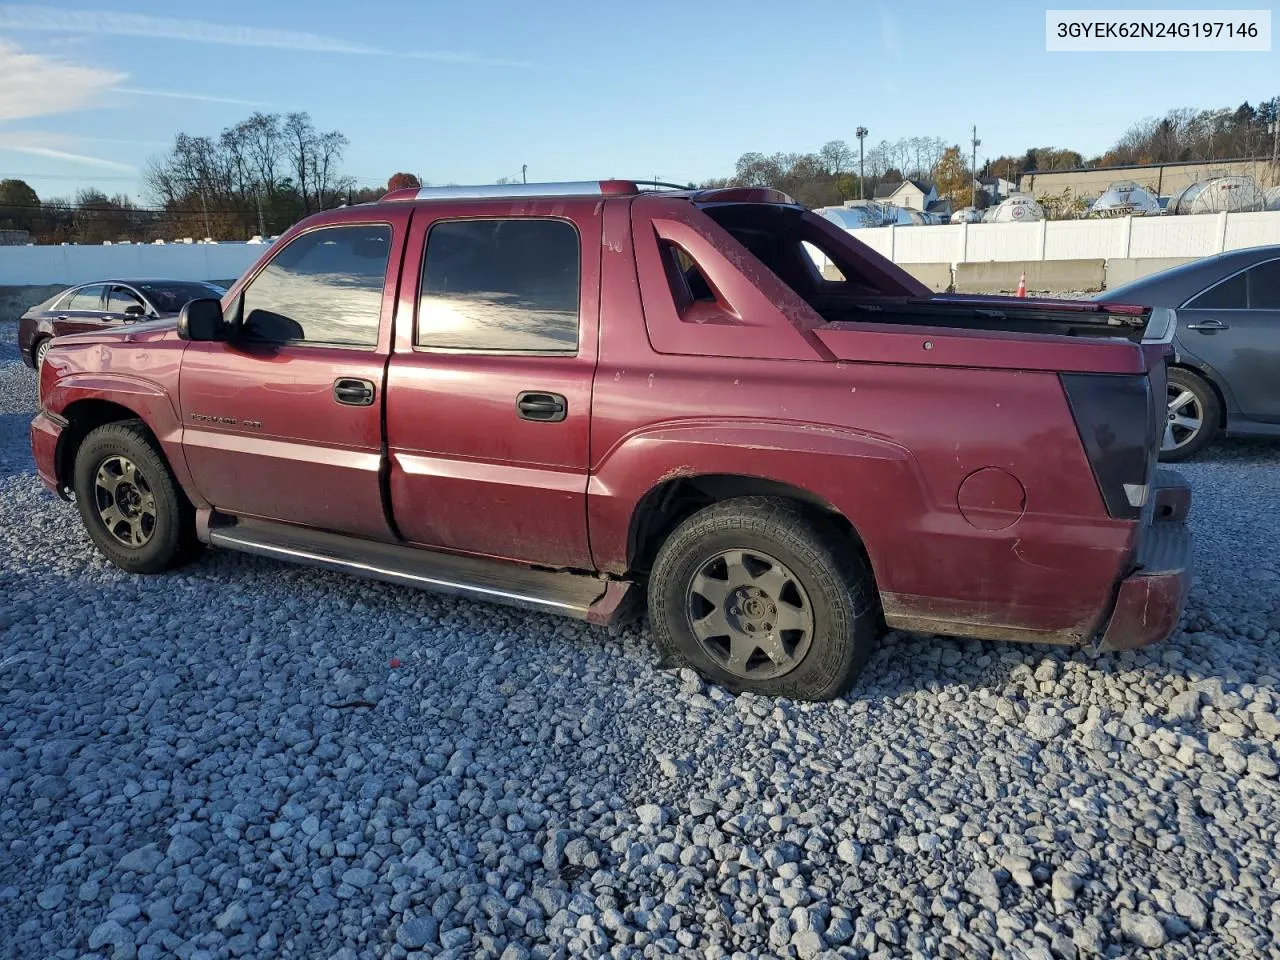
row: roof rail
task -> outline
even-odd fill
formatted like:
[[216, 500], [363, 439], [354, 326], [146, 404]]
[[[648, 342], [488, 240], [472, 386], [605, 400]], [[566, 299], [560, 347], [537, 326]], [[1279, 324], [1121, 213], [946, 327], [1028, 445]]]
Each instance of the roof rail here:
[[638, 187], [633, 181], [621, 180], [602, 180], [541, 183], [502, 184], [434, 187], [430, 186], [402, 188], [388, 192], [380, 200], [388, 201], [450, 199], [487, 199], [582, 196], [624, 196], [639, 193]]

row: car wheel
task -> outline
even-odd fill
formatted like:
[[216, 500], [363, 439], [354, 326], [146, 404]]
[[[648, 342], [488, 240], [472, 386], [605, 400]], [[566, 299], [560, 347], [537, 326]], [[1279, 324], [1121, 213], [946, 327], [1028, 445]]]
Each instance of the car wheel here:
[[703, 509], [680, 524], [661, 546], [648, 582], [650, 618], [663, 659], [691, 665], [710, 680], [734, 692], [747, 691], [802, 700], [829, 700], [848, 689], [871, 653], [882, 630], [882, 619], [871, 574], [856, 549], [832, 528], [818, 524], [792, 501], [763, 497], [748, 497], [725, 501]]
[[1181, 368], [1170, 368], [1168, 372], [1166, 422], [1160, 457], [1162, 461], [1173, 462], [1185, 460], [1194, 456], [1210, 443], [1216, 434], [1221, 415], [1221, 405], [1213, 388], [1201, 376]]
[[93, 542], [114, 565], [130, 573], [153, 574], [173, 568], [193, 556], [195, 539], [194, 510], [177, 484], [156, 443], [140, 420], [110, 423], [90, 431], [81, 444], [75, 457], [73, 490], [81, 518]]
[[39, 371], [49, 350], [50, 344], [50, 337], [45, 337], [38, 342], [35, 348], [33, 355], [35, 369]]

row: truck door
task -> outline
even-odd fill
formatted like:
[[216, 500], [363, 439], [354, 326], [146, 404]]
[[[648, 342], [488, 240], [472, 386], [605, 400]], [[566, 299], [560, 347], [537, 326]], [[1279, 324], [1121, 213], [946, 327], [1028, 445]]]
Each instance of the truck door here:
[[596, 362], [600, 253], [600, 200], [543, 200], [514, 202], [509, 200], [450, 205], [446, 214], [423, 204], [416, 210], [406, 252], [394, 352], [388, 369], [387, 434], [393, 519], [405, 540], [424, 546], [561, 567], [591, 568], [586, 519], [592, 381]]
[[411, 211], [384, 208], [372, 213], [369, 222], [343, 222], [311, 228], [287, 240], [243, 287], [242, 328], [231, 342], [192, 342], [184, 353], [179, 389], [186, 462], [200, 494], [221, 511], [379, 539], [392, 539], [381, 498], [383, 388], [395, 302], [395, 281]]

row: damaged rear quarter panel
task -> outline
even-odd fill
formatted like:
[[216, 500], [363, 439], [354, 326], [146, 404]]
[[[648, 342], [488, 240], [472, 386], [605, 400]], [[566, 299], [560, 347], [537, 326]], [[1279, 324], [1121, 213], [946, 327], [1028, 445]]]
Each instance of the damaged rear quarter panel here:
[[[627, 567], [627, 537], [633, 511], [648, 491], [674, 477], [724, 473], [763, 478], [804, 489], [845, 515], [862, 539], [893, 626], [987, 636], [1077, 642], [1101, 621], [1133, 548], [1134, 525], [1107, 517], [1055, 373], [880, 363], [791, 361], [659, 354], [633, 335], [605, 326], [594, 392], [588, 511], [592, 554], [597, 568], [620, 575]], [[977, 529], [966, 521], [957, 504], [957, 491], [967, 475], [994, 466], [1016, 476], [1026, 490], [1026, 509], [1018, 520], [1000, 531]]]

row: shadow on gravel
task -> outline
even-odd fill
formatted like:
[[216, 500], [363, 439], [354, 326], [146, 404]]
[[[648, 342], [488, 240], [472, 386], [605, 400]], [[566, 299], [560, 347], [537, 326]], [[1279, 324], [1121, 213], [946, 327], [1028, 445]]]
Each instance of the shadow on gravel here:
[[1172, 468], [1180, 470], [1195, 464], [1208, 464], [1217, 462], [1274, 464], [1280, 451], [1280, 439], [1238, 438], [1223, 438], [1213, 442], [1204, 452], [1194, 459], [1185, 463], [1168, 464]]
[[35, 465], [30, 453], [28, 429], [32, 418], [32, 412], [0, 414], [0, 479], [21, 475], [34, 473]]

